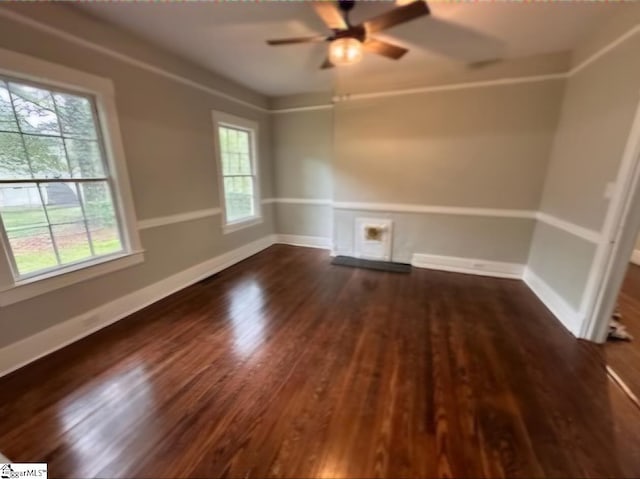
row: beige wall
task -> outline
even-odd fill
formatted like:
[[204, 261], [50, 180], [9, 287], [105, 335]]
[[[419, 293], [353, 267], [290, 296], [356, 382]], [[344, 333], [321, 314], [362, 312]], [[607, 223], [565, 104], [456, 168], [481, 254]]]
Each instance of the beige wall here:
[[[333, 177], [332, 168], [334, 143], [333, 138], [333, 108], [272, 114], [272, 129], [275, 187], [276, 197], [281, 199], [308, 200], [331, 200], [333, 193]], [[309, 236], [329, 238], [333, 227], [333, 213], [330, 204], [310, 204], [298, 202], [277, 203], [276, 220], [276, 229], [279, 234]], [[275, 109], [302, 107], [308, 105], [329, 103], [331, 99], [324, 95], [299, 95], [291, 97], [272, 99], [271, 107]]]
[[334, 198], [339, 201], [398, 203], [450, 206], [519, 209], [537, 209], [562, 95], [563, 82], [559, 80], [399, 96], [368, 100], [346, 101], [335, 106], [335, 124]]
[[[546, 81], [432, 92], [337, 103], [335, 110], [334, 200], [341, 202], [395, 203], [446, 207], [537, 210], [563, 93], [562, 79]], [[393, 261], [409, 261], [413, 253], [434, 254], [510, 262], [526, 263], [533, 221], [486, 217], [421, 214], [394, 214]], [[334, 241], [339, 248], [348, 251], [353, 247], [353, 221], [346, 221], [342, 211], [334, 223]], [[368, 213], [367, 217], [384, 217], [384, 213]]]
[[[554, 142], [540, 207], [541, 211], [573, 224], [599, 232], [602, 228], [609, 203], [605, 195], [607, 182], [615, 181], [638, 101], [638, 90], [640, 81], [640, 33], [635, 33], [572, 75], [568, 80], [559, 123]], [[537, 224], [529, 260], [529, 268], [575, 309], [579, 311], [596, 251], [596, 245], [578, 236], [563, 232], [552, 226]], [[640, 8], [635, 7], [620, 17], [615, 17], [584, 43], [584, 47], [576, 52], [574, 65], [578, 65], [614, 39], [619, 37], [633, 25], [640, 23]]]
[[[114, 83], [120, 124], [138, 219], [148, 219], [219, 206], [212, 134], [211, 110], [216, 109], [256, 120], [260, 126], [259, 152], [262, 196], [273, 196], [270, 122], [267, 114], [167, 78], [0, 16], [0, 48], [9, 49], [112, 79]], [[141, 236], [146, 258], [143, 264], [56, 291], [0, 309], [0, 346], [6, 345], [165, 278], [220, 254], [274, 232], [274, 205], [264, 205], [265, 218], [261, 225], [227, 235], [221, 233], [221, 216], [216, 216], [143, 230]], [[156, 50], [137, 39], [69, 11], [67, 7], [38, 5], [37, 9], [22, 5], [17, 10], [38, 16], [48, 13], [47, 22], [95, 39], [106, 47], [121, 48], [161, 67], [237, 95], [248, 101], [266, 105], [266, 99]]]
[[391, 218], [393, 223], [392, 260], [396, 262], [411, 263], [413, 253], [428, 254], [522, 264], [526, 262], [535, 221], [529, 219], [497, 218], [473, 216], [435, 214], [374, 212], [363, 210], [340, 210], [334, 210], [334, 243], [336, 253], [340, 255], [353, 255], [355, 227], [355, 219], [359, 217], [372, 218]]
[[332, 193], [333, 117], [333, 108], [327, 109], [295, 112], [284, 114], [276, 114], [272, 116], [272, 130], [273, 148], [275, 163], [275, 186], [278, 198], [331, 199]]
[[598, 230], [602, 227], [608, 203], [604, 196], [607, 183], [615, 180], [637, 104], [640, 75], [640, 62], [635, 61], [640, 51], [640, 35], [636, 35], [596, 61], [574, 75], [569, 79], [563, 103], [562, 112], [551, 158], [541, 206], [542, 211], [567, 220], [582, 226]]

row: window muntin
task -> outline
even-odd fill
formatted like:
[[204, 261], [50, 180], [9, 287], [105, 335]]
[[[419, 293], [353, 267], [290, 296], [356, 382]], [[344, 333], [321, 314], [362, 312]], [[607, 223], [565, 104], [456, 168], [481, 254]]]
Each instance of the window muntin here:
[[71, 265], [123, 252], [124, 242], [115, 206], [97, 119], [94, 97], [68, 92], [0, 77], [0, 216], [15, 275], [20, 279], [33, 276]]
[[253, 144], [254, 140], [254, 130], [226, 124], [218, 124], [218, 130], [222, 183], [226, 223], [231, 224], [246, 221], [258, 217], [256, 201], [256, 176]]

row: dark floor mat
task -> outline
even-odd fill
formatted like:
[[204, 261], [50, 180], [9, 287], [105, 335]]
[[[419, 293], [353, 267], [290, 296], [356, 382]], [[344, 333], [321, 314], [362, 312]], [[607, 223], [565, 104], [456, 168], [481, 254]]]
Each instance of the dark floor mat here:
[[345, 266], [369, 269], [381, 271], [400, 273], [409, 273], [411, 270], [411, 265], [409, 264], [380, 261], [362, 259], [345, 256], [337, 256], [332, 259], [331, 264]]

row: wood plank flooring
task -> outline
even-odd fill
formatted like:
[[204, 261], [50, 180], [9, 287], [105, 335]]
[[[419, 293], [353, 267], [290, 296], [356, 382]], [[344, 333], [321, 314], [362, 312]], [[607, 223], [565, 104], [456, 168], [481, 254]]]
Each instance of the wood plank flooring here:
[[622, 317], [622, 322], [635, 339], [631, 342], [621, 341], [608, 341], [605, 347], [606, 356], [608, 363], [616, 372], [636, 396], [640, 399], [640, 266], [630, 264], [625, 277], [618, 300], [618, 304]]
[[640, 414], [607, 378], [601, 347], [573, 339], [521, 282], [423, 270], [396, 274], [329, 265], [328, 252], [278, 245], [0, 380], [0, 451], [15, 461], [47, 461], [52, 477], [326, 477], [632, 477], [640, 475]]

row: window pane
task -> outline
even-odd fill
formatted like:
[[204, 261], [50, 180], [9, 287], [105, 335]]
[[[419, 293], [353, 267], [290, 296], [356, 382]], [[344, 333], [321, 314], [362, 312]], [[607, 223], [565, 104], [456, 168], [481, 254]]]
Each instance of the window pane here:
[[58, 264], [52, 244], [45, 213], [36, 184], [5, 184], [0, 187], [0, 212], [2, 216], [3, 224], [20, 274], [26, 274], [39, 270], [53, 267]]
[[59, 127], [52, 96], [49, 91], [35, 87], [13, 83], [9, 83], [9, 87], [13, 101], [20, 128], [23, 133], [29, 133], [55, 135], [60, 135]]
[[106, 182], [102, 183], [86, 183], [81, 185], [83, 201], [87, 218], [88, 225], [95, 254], [108, 254], [118, 252], [123, 250], [123, 246], [121, 241], [115, 212], [110, 190]]
[[66, 147], [73, 178], [101, 178], [106, 176], [103, 167], [100, 148], [97, 141], [70, 139], [65, 139]]
[[[109, 186], [91, 98], [0, 80], [0, 180], [26, 179], [34, 182], [26, 184], [0, 184], [0, 212], [20, 275], [39, 271], [104, 255], [123, 251], [123, 243]], [[99, 182], [79, 183], [73, 178], [100, 179]]]
[[220, 148], [222, 152], [228, 151], [228, 131], [230, 130], [224, 127], [219, 127], [219, 130]]
[[0, 132], [0, 179], [28, 179], [32, 178], [29, 166], [21, 136], [16, 133], [6, 133]]
[[53, 224], [76, 221], [83, 216], [82, 214], [75, 184], [63, 182], [47, 183], [41, 185], [42, 196], [44, 200], [50, 222]]
[[80, 221], [75, 223], [57, 224], [52, 225], [52, 230], [61, 263], [66, 264], [89, 258], [92, 256], [84, 221]]
[[81, 205], [78, 198], [77, 185], [73, 183], [49, 183], [41, 185], [42, 195], [45, 200], [45, 206], [55, 243], [61, 263], [66, 264], [91, 257], [91, 253]]
[[18, 273], [22, 275], [57, 266], [58, 264], [48, 227], [42, 228], [32, 228], [24, 229], [7, 233], [9, 241], [14, 257], [15, 262], [18, 269]]
[[17, 125], [11, 104], [10, 96], [6, 85], [3, 81], [0, 85], [0, 131], [10, 131], [17, 132], [18, 130]]
[[222, 154], [223, 176], [236, 175], [251, 175], [252, 171], [250, 157], [248, 154], [233, 152], [223, 152]]
[[33, 177], [42, 179], [69, 178], [70, 174], [63, 143], [61, 138], [54, 137], [23, 135], [25, 145], [33, 173]]
[[252, 177], [226, 177], [224, 179], [225, 201], [227, 221], [235, 221], [244, 218], [254, 216], [253, 185], [253, 181]]
[[36, 184], [3, 184], [0, 188], [0, 210], [5, 230], [9, 233], [19, 233], [19, 231], [36, 227], [47, 227], [47, 222], [45, 213]]
[[89, 139], [97, 139], [91, 105], [87, 98], [61, 93], [54, 93], [53, 97], [56, 105], [58, 115], [64, 135], [74, 137]]

